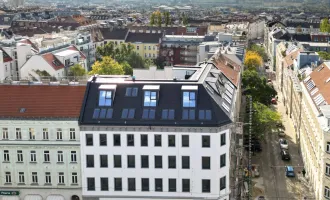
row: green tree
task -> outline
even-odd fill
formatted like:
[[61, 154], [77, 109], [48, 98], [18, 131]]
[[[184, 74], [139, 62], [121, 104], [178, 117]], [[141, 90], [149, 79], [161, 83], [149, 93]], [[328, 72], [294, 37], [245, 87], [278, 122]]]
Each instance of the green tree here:
[[89, 73], [91, 75], [97, 74], [104, 75], [123, 75], [125, 72], [122, 65], [110, 57], [108, 56], [104, 56], [106, 57], [102, 57], [102, 61], [97, 61], [93, 64], [92, 69]]
[[264, 47], [263, 46], [255, 45], [257, 44], [253, 44], [249, 45], [249, 46], [248, 50], [257, 52], [262, 58], [265, 63], [268, 59], [268, 56], [266, 52]]
[[164, 16], [165, 26], [171, 25], [171, 20], [170, 13], [168, 12], [164, 12]]
[[154, 66], [155, 65], [153, 60], [151, 59], [146, 59], [144, 60], [145, 66], [145, 68], [149, 68], [150, 66]]
[[161, 27], [162, 23], [162, 16], [160, 11], [156, 11], [156, 15], [157, 23], [158, 27]]
[[323, 32], [329, 32], [330, 31], [329, 28], [330, 30], [329, 20], [326, 18], [325, 18], [321, 20], [320, 25], [320, 31]]
[[138, 53], [134, 52], [133, 52], [127, 56], [126, 59], [127, 63], [133, 68], [145, 68], [145, 64], [144, 60]]
[[87, 71], [86, 73], [85, 67], [84, 69], [80, 64], [75, 64], [74, 66], [70, 67], [69, 72], [69, 76], [73, 76], [77, 77], [86, 75]]
[[155, 21], [156, 23], [156, 17], [155, 12], [153, 12], [150, 17], [150, 25], [152, 26], [156, 24]]
[[188, 26], [188, 20], [185, 14], [183, 12], [182, 14], [182, 24], [186, 26], [187, 24]]
[[123, 66], [124, 74], [127, 75], [133, 75], [133, 68], [127, 63], [129, 62], [124, 61], [121, 65]]
[[330, 60], [330, 53], [322, 51], [318, 52], [317, 52], [320, 58], [322, 58], [324, 60]]
[[271, 104], [271, 99], [275, 97], [277, 94], [276, 90], [274, 89], [272, 85], [267, 83], [267, 79], [264, 77], [259, 75], [257, 71], [253, 70], [245, 70], [243, 73], [242, 77], [242, 81], [244, 92], [245, 94], [250, 95], [253, 97], [253, 101], [255, 102], [259, 102], [268, 106], [269, 105]]

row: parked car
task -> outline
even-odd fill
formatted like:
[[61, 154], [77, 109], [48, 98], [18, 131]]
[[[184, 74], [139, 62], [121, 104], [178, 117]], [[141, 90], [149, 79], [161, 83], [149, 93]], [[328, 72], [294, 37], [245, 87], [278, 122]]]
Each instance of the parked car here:
[[287, 140], [286, 140], [282, 138], [280, 139], [279, 140], [279, 144], [281, 149], [288, 149], [288, 144]]
[[276, 105], [277, 103], [277, 99], [276, 98], [272, 98], [271, 101], [272, 104]]
[[295, 177], [295, 173], [293, 167], [291, 166], [287, 166], [286, 167], [285, 166], [286, 170], [285, 174], [286, 173], [285, 175], [288, 177]]
[[285, 132], [283, 128], [278, 128], [278, 135], [281, 137], [285, 137], [286, 136]]
[[288, 162], [291, 158], [289, 152], [286, 150], [282, 149], [281, 152], [282, 161], [283, 160], [288, 160]]

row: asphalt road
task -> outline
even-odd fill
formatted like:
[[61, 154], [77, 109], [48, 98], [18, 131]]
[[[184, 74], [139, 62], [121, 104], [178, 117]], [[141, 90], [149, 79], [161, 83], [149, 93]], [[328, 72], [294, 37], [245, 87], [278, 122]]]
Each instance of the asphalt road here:
[[[286, 135], [285, 137], [289, 144], [289, 152], [291, 156], [291, 161], [283, 161], [280, 154], [279, 137], [277, 134], [273, 134], [269, 133], [265, 135], [264, 141], [262, 141], [262, 152], [255, 154], [252, 158], [252, 164], [256, 164], [259, 165], [260, 178], [259, 179], [264, 190], [264, 195], [266, 199], [273, 200], [273, 199], [282, 200], [297, 199], [301, 200], [305, 197], [308, 197], [308, 199], [314, 199], [312, 192], [298, 177], [302, 177], [301, 172], [303, 168], [303, 163], [295, 137], [293, 127], [284, 111], [284, 107], [280, 101], [277, 110], [282, 114], [283, 122], [285, 129]], [[296, 174], [296, 178], [289, 178], [285, 176], [285, 165], [293, 166]]]

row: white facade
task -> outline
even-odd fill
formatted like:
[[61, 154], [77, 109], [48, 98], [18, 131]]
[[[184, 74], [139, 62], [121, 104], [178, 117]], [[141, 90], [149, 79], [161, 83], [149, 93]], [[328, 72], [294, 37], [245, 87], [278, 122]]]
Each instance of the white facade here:
[[0, 196], [0, 200], [4, 200], [8, 199], [15, 200], [37, 199], [44, 200], [70, 200], [74, 194], [81, 199], [81, 182], [79, 129], [77, 121], [67, 121], [27, 120], [0, 120], [0, 127], [1, 134], [0, 147], [0, 159], [1, 163], [0, 168], [0, 190], [19, 191], [19, 196], [12, 197]]
[[[221, 130], [218, 128], [180, 128], [176, 127], [150, 128], [91, 128], [87, 127], [81, 129], [81, 149], [83, 194], [84, 198], [92, 197], [96, 197], [104, 199], [112, 199], [116, 198], [127, 199], [131, 198], [160, 199], [193, 198], [228, 199], [230, 190], [229, 185], [229, 159], [230, 133], [228, 127]], [[100, 168], [100, 155], [106, 155], [108, 159], [108, 167]], [[129, 191], [128, 178], [135, 178], [135, 191]], [[204, 160], [210, 159], [210, 169], [202, 169], [203, 164], [202, 157], [208, 157]], [[141, 156], [148, 156], [148, 168], [142, 168]], [[142, 191], [142, 179], [148, 179], [149, 182], [148, 191]], [[94, 167], [87, 167], [87, 155], [94, 157]], [[134, 155], [134, 167], [129, 169], [128, 165], [128, 155]], [[121, 159], [121, 167], [115, 168], [115, 161], [114, 155], [120, 155]], [[100, 146], [100, 134], [105, 134], [107, 146]], [[189, 156], [189, 167], [183, 168], [183, 164], [188, 164], [182, 162], [182, 156]], [[101, 178], [107, 178], [108, 187], [104, 186], [105, 191], [101, 191]], [[184, 181], [190, 184], [189, 191], [183, 191], [183, 179], [189, 179]], [[115, 178], [121, 178], [121, 190], [116, 192], [115, 188], [120, 189], [118, 185], [115, 185]], [[183, 137], [189, 138], [189, 147], [183, 146]], [[94, 178], [95, 186], [95, 190], [88, 182], [87, 178]], [[156, 163], [155, 159], [162, 159], [161, 168], [156, 168]], [[87, 145], [91, 140], [86, 138], [92, 137], [93, 143], [92, 147]], [[169, 156], [175, 156], [170, 158], [177, 161], [174, 163], [169, 161]], [[222, 177], [223, 184], [220, 191], [220, 180]], [[143, 137], [147, 137], [147, 146], [142, 145], [146, 141]], [[134, 141], [134, 146], [129, 146], [129, 142]], [[210, 181], [210, 188], [206, 186], [208, 181]], [[157, 146], [156, 141], [162, 141], [158, 143], [162, 146]], [[176, 179], [171, 181], [171, 187], [168, 179]], [[203, 140], [205, 145], [210, 147], [203, 147]], [[156, 185], [156, 178], [157, 182], [163, 185]], [[220, 166], [222, 154], [222, 167]], [[159, 140], [155, 137], [162, 137]], [[120, 146], [117, 146], [120, 139]], [[173, 182], [177, 182], [174, 187]], [[131, 137], [135, 138], [133, 139], [127, 139]], [[169, 141], [175, 141], [172, 147], [173, 143]], [[208, 165], [207, 161], [203, 163]], [[157, 158], [154, 156], [162, 156]], [[205, 184], [202, 184], [203, 179]]]
[[248, 30], [248, 39], [251, 40], [255, 39], [262, 38], [264, 37], [264, 33], [265, 21], [263, 20], [259, 20], [251, 23], [249, 23]]

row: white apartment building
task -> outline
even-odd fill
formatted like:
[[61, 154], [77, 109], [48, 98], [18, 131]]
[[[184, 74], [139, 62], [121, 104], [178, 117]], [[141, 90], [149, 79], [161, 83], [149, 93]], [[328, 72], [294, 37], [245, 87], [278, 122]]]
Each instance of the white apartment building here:
[[247, 38], [250, 40], [259, 39], [257, 38], [262, 38], [264, 37], [264, 33], [265, 21], [264, 19], [259, 19], [251, 23], [249, 23], [248, 28], [248, 33]]
[[236, 87], [211, 63], [202, 63], [188, 79], [164, 80], [141, 80], [129, 77], [95, 76], [90, 79], [86, 90], [86, 94], [79, 121], [80, 125], [82, 172], [83, 199], [165, 199], [202, 198], [228, 200], [230, 191], [229, 182], [229, 160], [231, 113], [235, 106], [236, 96]]
[[7, 94], [0, 99], [0, 129], [1, 133], [0, 140], [0, 200], [77, 200], [81, 199], [81, 186], [80, 141], [78, 122], [79, 113], [86, 86], [75, 86], [63, 85], [59, 86], [49, 85], [35, 85], [30, 85], [0, 85], [1, 91]]

